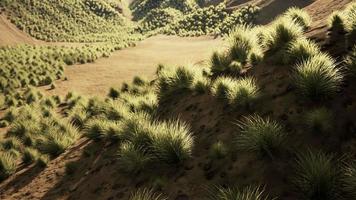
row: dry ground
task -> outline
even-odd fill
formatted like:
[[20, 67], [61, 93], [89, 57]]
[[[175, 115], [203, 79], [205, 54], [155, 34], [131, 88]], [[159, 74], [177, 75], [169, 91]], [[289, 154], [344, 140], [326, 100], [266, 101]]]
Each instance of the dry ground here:
[[[131, 182], [123, 177], [118, 175], [112, 158], [113, 163], [106, 163], [102, 151], [106, 151], [106, 147], [100, 151], [90, 160], [82, 155], [83, 150], [90, 147], [90, 143], [83, 139], [73, 147], [51, 162], [47, 168], [41, 171], [35, 168], [20, 169], [16, 174], [0, 184], [0, 199], [122, 199], [120, 195], [127, 192], [127, 188], [123, 182]], [[157, 63], [182, 64], [189, 62], [197, 62], [207, 59], [213, 48], [222, 46], [222, 41], [206, 37], [196, 38], [183, 38], [163, 36], [155, 36], [140, 43], [135, 47], [116, 52], [109, 58], [102, 58], [91, 64], [77, 65], [68, 67], [65, 72], [70, 80], [57, 83], [57, 89], [49, 92], [64, 94], [68, 91], [73, 90], [86, 94], [106, 95], [109, 86], [118, 86], [124, 81], [130, 81], [134, 75], [143, 75], [153, 78]], [[295, 4], [305, 8], [314, 18], [313, 29], [307, 34], [311, 36], [321, 33], [325, 33], [325, 19], [332, 11], [343, 8], [350, 0], [321, 0], [313, 1], [295, 0]], [[197, 114], [195, 110], [183, 112], [181, 110], [186, 108], [178, 108], [179, 102], [173, 106], [167, 113], [171, 113], [175, 109], [180, 110], [173, 113], [179, 113], [186, 117], [198, 134], [202, 125], [216, 128], [220, 135], [224, 137], [224, 131], [228, 132], [230, 128], [222, 130], [224, 125], [215, 126], [223, 109], [219, 105], [212, 107], [208, 98], [200, 107], [209, 108], [206, 112]], [[194, 197], [198, 181], [191, 180], [190, 175], [194, 177], [205, 176], [194, 172], [200, 167], [196, 167], [181, 176], [176, 173], [171, 176], [177, 180], [176, 184], [167, 185], [168, 190], [177, 185], [188, 191], [184, 192], [192, 194], [191, 199], [198, 199]], [[14, 37], [14, 43], [20, 41], [32, 44], [32, 39], [22, 35], [23, 33], [8, 28], [8, 23], [0, 18], [0, 45]], [[253, 0], [253, 2], [262, 2], [266, 3], [265, 11], [262, 15], [266, 23], [286, 8], [287, 0]], [[64, 165], [69, 161], [81, 159], [85, 165], [75, 177], [66, 177], [64, 171]], [[205, 136], [197, 135], [199, 140], [211, 140], [208, 135], [217, 135], [212, 131]], [[232, 166], [233, 172], [248, 164], [239, 162], [239, 166]], [[194, 104], [194, 99], [183, 99]], [[206, 113], [210, 111], [215, 114], [211, 116]], [[5, 32], [15, 31], [13, 33], [3, 34]], [[176, 194], [184, 199], [188, 199], [181, 195]], [[228, 119], [232, 117], [225, 113]], [[202, 152], [197, 156], [203, 157]], [[246, 2], [245, 0], [241, 0], [238, 2]], [[176, 191], [177, 187], [171, 190]], [[276, 113], [283, 112], [277, 110]], [[255, 168], [260, 166], [256, 164]]]

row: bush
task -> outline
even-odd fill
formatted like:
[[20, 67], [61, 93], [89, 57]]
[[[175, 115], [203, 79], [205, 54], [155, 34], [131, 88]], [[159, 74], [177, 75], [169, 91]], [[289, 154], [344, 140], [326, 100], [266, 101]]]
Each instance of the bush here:
[[217, 186], [209, 190], [209, 199], [214, 200], [265, 200], [269, 199], [268, 195], [265, 194], [264, 188], [260, 187], [253, 187], [249, 186], [242, 189], [236, 188], [227, 188], [219, 186]]
[[333, 119], [332, 113], [330, 113], [330, 111], [325, 108], [320, 108], [308, 112], [305, 117], [305, 121], [307, 126], [313, 131], [317, 132], [318, 133], [328, 133], [332, 127]]
[[328, 55], [324, 54], [318, 54], [301, 63], [297, 65], [294, 81], [297, 88], [301, 94], [311, 99], [316, 100], [322, 99], [333, 96], [334, 94], [338, 92], [340, 88], [343, 81], [343, 74], [336, 66], [334, 59]]
[[338, 166], [335, 166], [334, 160], [333, 156], [325, 154], [321, 152], [315, 152], [309, 151], [302, 154], [297, 154], [296, 167], [296, 175], [294, 181], [299, 192], [303, 199], [310, 199], [331, 200], [338, 199], [342, 197], [340, 189], [342, 185], [340, 177], [340, 172]]
[[236, 124], [241, 130], [240, 134], [235, 137], [235, 141], [236, 147], [239, 150], [257, 153], [263, 156], [268, 156], [271, 158], [284, 147], [286, 136], [286, 134], [283, 129], [282, 126], [275, 121], [268, 119], [264, 119], [257, 115], [253, 116], [246, 117], [243, 121], [241, 121]]
[[50, 160], [49, 156], [44, 154], [42, 155], [38, 158], [38, 159], [36, 164], [40, 167], [46, 167], [48, 164]]
[[139, 189], [131, 194], [129, 200], [166, 200], [168, 199], [161, 196], [163, 195], [155, 193], [152, 189], [148, 189], [144, 188], [146, 189]]
[[138, 147], [137, 147], [131, 143], [125, 143], [121, 145], [119, 152], [119, 162], [121, 170], [122, 170], [129, 173], [137, 173], [147, 168], [147, 167], [152, 160], [152, 157], [147, 153], [145, 153], [145, 150]]
[[234, 79], [227, 77], [219, 77], [213, 82], [212, 86], [211, 91], [213, 95], [214, 96], [220, 99], [227, 100], [229, 99], [229, 94], [232, 93], [233, 89], [235, 86], [237, 81]]
[[192, 134], [187, 124], [183, 123], [178, 120], [166, 122], [159, 124], [155, 124], [156, 129], [157, 127], [157, 132], [155, 132], [154, 137], [152, 142], [153, 150], [157, 157], [161, 160], [167, 163], [172, 164], [179, 164], [191, 157], [192, 153], [193, 145], [194, 142]]
[[108, 122], [106, 120], [102, 119], [93, 119], [89, 121], [88, 121], [85, 126], [84, 135], [89, 138], [96, 141], [102, 139], [102, 138], [105, 133], [107, 126]]

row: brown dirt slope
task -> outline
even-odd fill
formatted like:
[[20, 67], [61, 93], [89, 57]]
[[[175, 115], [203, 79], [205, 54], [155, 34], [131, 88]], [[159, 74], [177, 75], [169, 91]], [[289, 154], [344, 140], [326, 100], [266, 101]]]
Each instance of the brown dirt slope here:
[[[267, 190], [272, 194], [281, 194], [280, 199], [294, 200], [293, 192], [280, 192], [285, 191], [293, 191], [288, 187], [286, 176], [283, 172], [288, 171], [288, 163], [278, 160], [269, 163], [249, 157], [244, 154], [215, 163], [209, 162], [207, 158], [208, 149], [212, 143], [218, 140], [227, 141], [231, 140], [231, 134], [236, 130], [231, 126], [225, 126], [241, 115], [243, 111], [232, 111], [217, 102], [210, 95], [196, 96], [181, 94], [181, 96], [165, 103], [165, 107], [161, 108], [162, 118], [168, 118], [172, 115], [181, 117], [191, 125], [197, 140], [193, 160], [182, 169], [156, 169], [152, 171], [152, 176], [145, 177], [125, 176], [118, 172], [118, 163], [114, 157], [116, 148], [105, 144], [93, 144], [84, 140], [79, 141], [77, 145], [67, 151], [62, 155], [51, 162], [48, 167], [41, 171], [36, 168], [21, 169], [13, 176], [0, 185], [0, 199], [127, 199], [127, 194], [134, 188], [142, 186], [148, 182], [158, 184], [163, 183], [163, 192], [171, 194], [170, 199], [201, 199], [201, 194], [205, 193], [204, 187], [198, 183], [204, 182], [213, 183], [225, 183], [228, 179], [232, 184], [237, 182], [241, 185], [262, 179], [268, 186]], [[288, 71], [268, 65], [268, 68], [261, 66], [250, 72], [255, 75], [266, 94], [265, 101], [269, 103], [260, 108], [262, 115], [268, 115], [286, 122], [286, 127], [300, 127], [299, 131], [292, 132], [290, 141], [310, 141], [312, 146], [326, 145], [331, 149], [339, 144], [349, 136], [344, 135], [336, 140], [326, 139], [320, 143], [304, 132], [301, 124], [289, 124], [287, 119], [300, 119], [302, 110], [309, 105], [302, 104], [285, 83], [290, 81]], [[177, 40], [175, 46], [179, 46], [183, 42], [177, 39], [171, 40], [163, 35], [145, 41], [134, 48], [125, 50], [123, 54], [118, 53], [113, 55], [117, 63], [126, 56], [141, 56], [152, 48], [157, 48], [156, 52], [149, 52], [148, 57], [140, 57], [143, 63], [141, 67], [132, 72], [132, 76], [139, 72], [153, 74], [154, 68], [145, 68], [145, 64], [154, 56], [156, 60], [151, 60], [153, 65], [165, 59], [169, 62], [185, 62], [185, 57], [189, 55], [196, 56], [203, 52], [192, 54], [197, 50], [202, 50], [203, 46], [183, 47], [179, 52], [169, 47]], [[335, 9], [339, 9], [351, 0], [318, 0], [304, 6], [313, 16], [315, 22], [309, 35], [313, 36], [325, 31], [325, 25], [321, 22]], [[353, 116], [346, 116], [343, 110], [346, 105], [354, 114], [356, 110], [356, 105], [348, 102], [353, 102], [356, 97], [351, 87], [346, 86], [343, 97], [334, 102], [326, 102], [327, 106], [333, 109], [336, 118], [342, 119], [336, 125], [335, 129], [342, 133], [346, 133], [350, 123], [355, 123]], [[101, 92], [94, 87], [105, 88], [101, 84], [97, 83], [99, 79], [89, 79], [84, 83], [86, 74], [79, 74], [89, 70], [84, 68], [74, 73], [77, 79], [82, 76], [78, 83], [72, 82], [57, 84], [60, 89], [70, 88], [72, 84], [83, 84], [82, 92], [94, 93]], [[114, 63], [109, 59], [100, 59], [93, 67], [94, 71], [90, 77], [99, 74], [103, 78], [111, 76], [110, 69], [106, 74], [100, 71]], [[80, 160], [78, 173], [70, 177], [64, 175], [64, 164], [73, 160]], [[345, 149], [354, 148], [355, 140], [351, 140], [336, 151], [341, 152]], [[285, 102], [297, 102], [295, 107], [288, 107]], [[128, 64], [136, 65], [136, 60], [128, 62]], [[91, 88], [85, 88], [85, 84], [93, 84]], [[87, 157], [88, 152], [96, 156]], [[138, 53], [130, 52], [137, 48]], [[192, 41], [202, 39], [193, 39], [188, 43], [195, 43]], [[131, 69], [127, 68], [126, 77]], [[200, 57], [196, 62], [207, 57]], [[100, 63], [105, 67], [95, 66]], [[250, 175], [251, 170], [257, 173]], [[90, 65], [82, 65], [77, 67], [85, 67]], [[122, 69], [130, 65], [122, 65]], [[116, 78], [113, 74], [111, 81]], [[218, 45], [213, 42], [212, 47]], [[70, 81], [75, 79], [69, 76]], [[163, 53], [162, 49], [169, 52]], [[190, 53], [183, 54], [186, 50]], [[71, 73], [68, 68], [67, 73]]]

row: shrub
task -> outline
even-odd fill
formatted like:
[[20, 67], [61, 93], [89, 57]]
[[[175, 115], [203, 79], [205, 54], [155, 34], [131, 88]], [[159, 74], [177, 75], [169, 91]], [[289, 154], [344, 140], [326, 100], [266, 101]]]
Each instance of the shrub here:
[[295, 84], [300, 93], [309, 98], [316, 100], [326, 98], [332, 96], [337, 93], [341, 86], [343, 80], [343, 76], [342, 72], [338, 69], [336, 67], [335, 61], [329, 55], [323, 54], [318, 54], [299, 64], [297, 66], [295, 77]]
[[294, 41], [288, 46], [284, 59], [286, 64], [295, 64], [301, 62], [319, 54], [321, 51], [318, 45], [315, 43], [307, 39], [302, 38]]
[[235, 137], [235, 141], [236, 147], [239, 150], [258, 153], [263, 156], [268, 156], [272, 158], [275, 154], [281, 150], [285, 144], [286, 134], [283, 129], [282, 126], [275, 121], [268, 119], [270, 118], [264, 119], [257, 115], [253, 116], [245, 117], [243, 121], [241, 121], [236, 124], [241, 130], [240, 134]]
[[265, 200], [269, 199], [268, 195], [265, 194], [264, 188], [260, 187], [251, 187], [253, 186], [246, 187], [242, 189], [236, 188], [225, 188], [220, 186], [216, 186], [216, 187], [209, 190], [209, 199], [214, 200]]
[[11, 153], [5, 152], [0, 152], [0, 179], [2, 179], [6, 178], [15, 172], [17, 166], [17, 162], [16, 157], [14, 157]]
[[312, 130], [319, 133], [325, 133], [329, 132], [332, 127], [332, 121], [333, 117], [331, 112], [325, 108], [320, 108], [308, 112], [305, 117], [305, 121], [307, 126]]
[[[227, 56], [225, 52], [214, 52], [212, 56], [210, 61], [211, 65], [211, 71], [213, 75], [219, 75], [225, 72], [228, 70], [231, 63], [231, 58]], [[235, 65], [231, 66], [233, 70], [233, 72], [237, 72], [240, 73], [241, 67], [234, 64]]]
[[297, 154], [296, 165], [296, 173], [294, 181], [299, 192], [301, 196], [305, 199], [332, 200], [341, 198], [340, 188], [342, 184], [340, 178], [340, 172], [338, 166], [335, 166], [334, 160], [333, 156], [325, 154], [321, 152], [313, 152], [309, 150], [308, 152], [301, 154]]
[[154, 126], [158, 129], [157, 130], [154, 135], [153, 141], [152, 142], [153, 150], [157, 157], [161, 160], [170, 164], [177, 164], [181, 163], [187, 159], [191, 157], [194, 140], [189, 128], [188, 125], [178, 120], [173, 121], [166, 122], [159, 124], [156, 123]]
[[129, 200], [166, 200], [168, 199], [161, 196], [163, 195], [155, 193], [152, 189], [148, 189], [144, 188], [146, 189], [139, 189], [131, 194]]
[[221, 159], [225, 157], [226, 157], [226, 156], [228, 152], [228, 150], [226, 146], [223, 142], [219, 141], [215, 143], [211, 146], [210, 151], [210, 157], [213, 159]]
[[312, 22], [312, 20], [307, 11], [305, 11], [301, 9], [294, 7], [291, 8], [289, 8], [283, 15], [283, 17], [290, 18], [292, 22], [293, 21], [299, 25], [304, 28], [304, 30], [308, 29], [310, 26]]
[[131, 143], [125, 143], [121, 145], [119, 152], [119, 162], [121, 170], [122, 170], [129, 173], [137, 173], [145, 169], [149, 164], [152, 160], [152, 157], [147, 153], [145, 153], [145, 149], [142, 149]]
[[25, 164], [29, 164], [34, 162], [38, 160], [40, 156], [39, 152], [35, 149], [31, 148], [25, 148], [22, 158], [22, 160]]

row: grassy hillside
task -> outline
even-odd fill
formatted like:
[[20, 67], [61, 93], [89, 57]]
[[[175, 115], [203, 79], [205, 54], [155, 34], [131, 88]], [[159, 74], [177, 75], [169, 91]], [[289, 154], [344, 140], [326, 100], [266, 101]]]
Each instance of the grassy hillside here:
[[129, 37], [129, 34], [132, 34], [132, 28], [130, 22], [124, 18], [118, 9], [119, 4], [115, 1], [99, 0], [73, 0], [57, 1], [53, 0], [47, 1], [25, 0], [17, 0], [13, 1], [7, 0], [2, 3], [10, 20], [20, 29], [28, 33], [32, 36], [38, 39], [48, 41], [84, 42], [104, 42], [106, 41], [119, 42]]

